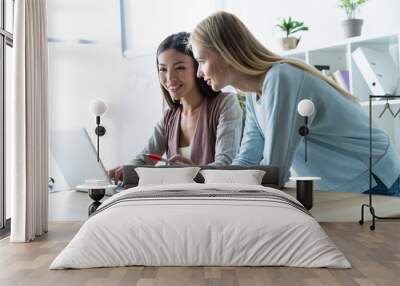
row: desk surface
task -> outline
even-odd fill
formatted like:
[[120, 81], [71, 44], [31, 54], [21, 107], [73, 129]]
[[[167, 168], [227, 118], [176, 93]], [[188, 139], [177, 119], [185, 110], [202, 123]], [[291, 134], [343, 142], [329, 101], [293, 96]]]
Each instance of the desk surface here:
[[304, 181], [317, 180], [321, 180], [321, 177], [303, 177], [299, 176], [297, 177], [290, 177], [289, 179], [293, 181]]

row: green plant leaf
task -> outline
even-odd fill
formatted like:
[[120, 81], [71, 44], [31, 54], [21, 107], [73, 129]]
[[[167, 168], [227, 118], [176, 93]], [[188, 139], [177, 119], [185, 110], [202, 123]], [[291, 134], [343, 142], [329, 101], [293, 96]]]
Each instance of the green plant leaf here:
[[281, 29], [281, 30], [285, 31], [285, 27], [282, 25], [280, 24], [275, 25]]
[[369, 0], [340, 0], [340, 2], [339, 7], [345, 10], [345, 12], [349, 19], [351, 19], [355, 17], [355, 11], [361, 7], [359, 6], [361, 6], [367, 2]]
[[[304, 25], [304, 22], [297, 21], [292, 19], [293, 18], [289, 16], [287, 19], [285, 18], [282, 19], [282, 22], [276, 25], [278, 27], [283, 31], [286, 33], [286, 37], [288, 37], [292, 34], [301, 31], [307, 31], [310, 29]], [[362, 0], [364, 1], [366, 0]]]
[[292, 34], [296, 33], [300, 31], [307, 31], [310, 29], [307, 27], [300, 27], [296, 29], [295, 29], [290, 32], [290, 34]]

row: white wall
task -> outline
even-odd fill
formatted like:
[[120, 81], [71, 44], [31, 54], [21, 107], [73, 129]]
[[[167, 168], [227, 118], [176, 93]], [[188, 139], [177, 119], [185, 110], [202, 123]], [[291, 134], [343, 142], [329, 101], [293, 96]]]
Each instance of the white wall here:
[[[277, 40], [281, 35], [275, 27], [281, 18], [286, 18], [289, 16], [297, 20], [304, 21], [306, 25], [310, 28], [310, 31], [302, 32], [302, 38], [298, 48], [308, 48], [317, 47], [326, 44], [334, 43], [343, 38], [341, 32], [341, 21], [345, 18], [345, 14], [342, 9], [338, 6], [339, 0], [281, 0], [277, 1], [269, 0], [224, 0], [224, 5], [225, 9], [239, 16], [256, 36], [260, 40], [269, 48], [277, 52], [281, 51]], [[358, 14], [360, 18], [364, 19], [363, 36], [374, 36], [400, 32], [400, 20], [399, 16], [400, 6], [400, 1], [396, 0], [369, 0], [361, 9]]]
[[221, 9], [221, 0], [208, 0], [194, 1], [172, 0], [164, 1], [166, 0], [124, 0], [126, 28], [126, 41], [127, 49], [126, 54], [135, 56], [145, 54], [154, 53], [161, 40], [173, 33], [184, 31], [191, 31], [200, 21], [211, 13]]
[[[98, 96], [107, 102], [109, 109], [102, 119], [102, 123], [107, 129], [107, 133], [101, 140], [101, 156], [106, 168], [126, 163], [141, 149], [152, 132], [154, 124], [162, 115], [162, 98], [157, 79], [154, 55], [135, 58], [123, 58], [121, 53], [120, 0], [48, 0], [48, 9], [49, 37], [65, 39], [65, 43], [49, 43], [49, 95], [50, 99], [49, 103], [50, 129], [87, 127], [92, 131], [95, 126], [95, 120], [88, 110], [88, 103]], [[239, 16], [256, 36], [271, 49], [279, 52], [278, 37], [275, 26], [280, 18], [291, 16], [296, 19], [304, 21], [311, 29], [303, 34], [300, 47], [312, 47], [332, 43], [342, 38], [341, 33], [340, 22], [344, 17], [344, 13], [338, 6], [338, 0], [282, 0], [278, 1], [254, 0], [222, 0], [219, 5]], [[361, 11], [360, 15], [365, 21], [363, 35], [380, 35], [399, 31], [398, 11], [400, 11], [400, 0], [370, 0]], [[50, 165], [50, 175], [55, 176], [57, 181], [65, 184], [55, 163], [52, 159]], [[97, 42], [92, 45], [77, 44], [76, 39], [89, 39]], [[168, 11], [164, 18], [159, 21], [168, 21]]]
[[[107, 129], [106, 135], [101, 138], [101, 156], [106, 168], [126, 163], [141, 149], [151, 133], [156, 122], [162, 114], [162, 101], [156, 73], [155, 58], [151, 56], [130, 60], [122, 57], [120, 39], [120, 9], [118, 0], [48, 0], [48, 9], [49, 37], [65, 39], [65, 43], [49, 43], [49, 105], [50, 129], [76, 128], [87, 127], [94, 136], [95, 119], [88, 111], [89, 102], [96, 97], [104, 99], [108, 105], [108, 111], [102, 118], [102, 123]], [[50, 175], [56, 177], [56, 188], [62, 188], [66, 187], [54, 160], [50, 160]], [[77, 39], [89, 39], [97, 42], [93, 45], [84, 45], [76, 43]]]

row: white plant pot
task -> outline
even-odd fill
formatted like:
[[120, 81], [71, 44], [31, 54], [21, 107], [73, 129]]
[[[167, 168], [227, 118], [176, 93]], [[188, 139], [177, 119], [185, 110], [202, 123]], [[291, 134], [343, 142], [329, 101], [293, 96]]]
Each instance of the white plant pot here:
[[284, 37], [286, 38], [281, 38], [281, 43], [283, 50], [287, 50], [294, 49], [296, 48], [298, 44], [300, 39], [293, 37]]
[[351, 37], [360, 36], [361, 34], [362, 29], [363, 21], [362, 19], [348, 19], [343, 21], [342, 20], [342, 24], [344, 37], [348, 38]]

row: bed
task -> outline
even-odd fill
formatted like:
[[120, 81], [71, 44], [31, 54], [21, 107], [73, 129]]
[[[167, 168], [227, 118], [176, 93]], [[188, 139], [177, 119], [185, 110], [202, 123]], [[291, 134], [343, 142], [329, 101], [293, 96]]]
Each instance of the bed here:
[[[50, 269], [109, 267], [136, 265], [153, 266], [277, 266], [351, 268], [349, 262], [307, 210], [291, 196], [271, 186], [276, 185], [278, 169], [266, 166], [251, 167], [266, 170], [260, 185], [231, 183], [184, 183], [135, 186], [107, 199], [84, 224], [72, 240], [50, 265]], [[128, 166], [126, 172], [131, 172], [132, 176], [125, 183], [135, 185], [135, 167]], [[200, 180], [201, 175], [195, 177]]]

